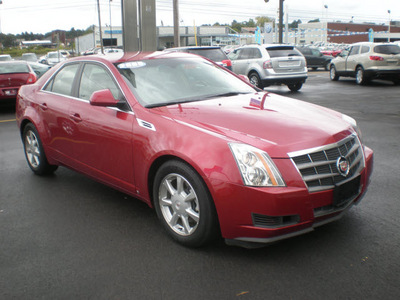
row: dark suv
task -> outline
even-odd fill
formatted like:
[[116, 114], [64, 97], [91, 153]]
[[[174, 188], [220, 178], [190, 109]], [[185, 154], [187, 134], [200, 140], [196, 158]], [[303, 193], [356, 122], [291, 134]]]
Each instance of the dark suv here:
[[183, 52], [190, 53], [202, 56], [217, 63], [218, 64], [230, 70], [232, 70], [232, 66], [231, 62], [223, 50], [218, 46], [187, 46], [189, 47], [185, 47], [169, 48], [164, 50], [164, 51], [171, 52]]
[[308, 47], [300, 47], [298, 48], [297, 48], [304, 56], [306, 60], [308, 69], [309, 68], [313, 68], [311, 69], [316, 70], [319, 68], [324, 68], [327, 72], [329, 69], [330, 63], [333, 57], [329, 57], [322, 54], [319, 49]]
[[234, 50], [228, 56], [232, 62], [232, 68], [233, 72], [247, 76], [252, 84], [262, 89], [268, 86], [278, 84], [286, 84], [291, 91], [297, 91], [301, 89], [302, 85], [307, 80], [307, 70], [305, 58], [297, 49], [290, 45], [268, 44], [262, 45], [247, 45]]

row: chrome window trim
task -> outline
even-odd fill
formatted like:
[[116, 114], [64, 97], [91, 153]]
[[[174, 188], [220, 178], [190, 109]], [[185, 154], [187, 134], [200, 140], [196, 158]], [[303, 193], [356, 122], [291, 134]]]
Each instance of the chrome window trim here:
[[[75, 97], [68, 95], [61, 94], [50, 91], [44, 90], [44, 89], [51, 80], [66, 66], [73, 64], [78, 64], [83, 65], [87, 63], [98, 64], [102, 65], [108, 72], [113, 79], [124, 98], [131, 112], [133, 112], [133, 111], [132, 107], [127, 99], [126, 95], [118, 81], [113, 73], [108, 66], [104, 63], [99, 61], [85, 60], [81, 60], [77, 61], [73, 61], [64, 63], [55, 73], [51, 75], [43, 85], [40, 90], [42, 92], [61, 96], [69, 98], [73, 100], [76, 100], [89, 103], [90, 101], [80, 98]], [[112, 108], [123, 112], [127, 112], [113, 107], [109, 107], [107, 108]]]

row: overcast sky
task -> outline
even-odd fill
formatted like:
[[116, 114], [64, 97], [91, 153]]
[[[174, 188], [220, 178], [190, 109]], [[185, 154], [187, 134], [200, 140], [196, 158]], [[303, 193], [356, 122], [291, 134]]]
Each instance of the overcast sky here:
[[[0, 18], [1, 32], [15, 34], [23, 32], [44, 33], [57, 29], [69, 30], [73, 27], [77, 29], [85, 29], [93, 24], [98, 24], [97, 5], [97, 0], [2, 0], [0, 7]], [[353, 16], [355, 23], [371, 22], [387, 24], [389, 19], [388, 9], [391, 11], [391, 19], [400, 21], [400, 0], [285, 0], [290, 22], [295, 19], [300, 19], [305, 23], [310, 20], [318, 18], [323, 21], [350, 21]], [[263, 0], [179, 0], [180, 6], [180, 16], [181, 24], [188, 26], [219, 23], [231, 23], [233, 19], [241, 22], [261, 15], [276, 18], [279, 0], [271, 0], [267, 3]], [[111, 4], [111, 26], [121, 26], [121, 0], [100, 0], [102, 25], [105, 26], [110, 24], [110, 2]], [[157, 18], [157, 25], [173, 25], [172, 6], [173, 0], [156, 0]]]

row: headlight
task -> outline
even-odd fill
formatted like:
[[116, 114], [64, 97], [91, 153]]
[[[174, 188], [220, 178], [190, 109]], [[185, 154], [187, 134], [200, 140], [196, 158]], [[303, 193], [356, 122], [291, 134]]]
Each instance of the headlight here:
[[252, 186], [286, 186], [279, 171], [267, 153], [250, 145], [234, 143], [229, 143], [230, 148], [236, 161], [245, 185]]
[[357, 134], [360, 141], [362, 141], [362, 135], [361, 131], [358, 126], [356, 120], [349, 116], [344, 114], [342, 114], [342, 119], [351, 125]]

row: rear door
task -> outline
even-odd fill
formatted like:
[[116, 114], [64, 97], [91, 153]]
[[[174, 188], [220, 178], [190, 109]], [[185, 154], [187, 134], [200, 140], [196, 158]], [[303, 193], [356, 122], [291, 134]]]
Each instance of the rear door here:
[[44, 143], [49, 147], [49, 151], [53, 153], [51, 156], [69, 165], [72, 159], [73, 155], [72, 151], [74, 142], [73, 138], [77, 129], [74, 123], [70, 120], [68, 111], [73, 92], [73, 87], [80, 67], [79, 63], [67, 64], [48, 81], [41, 91], [38, 92], [38, 110], [41, 115], [41, 120], [43, 120], [44, 129], [42, 138]]

